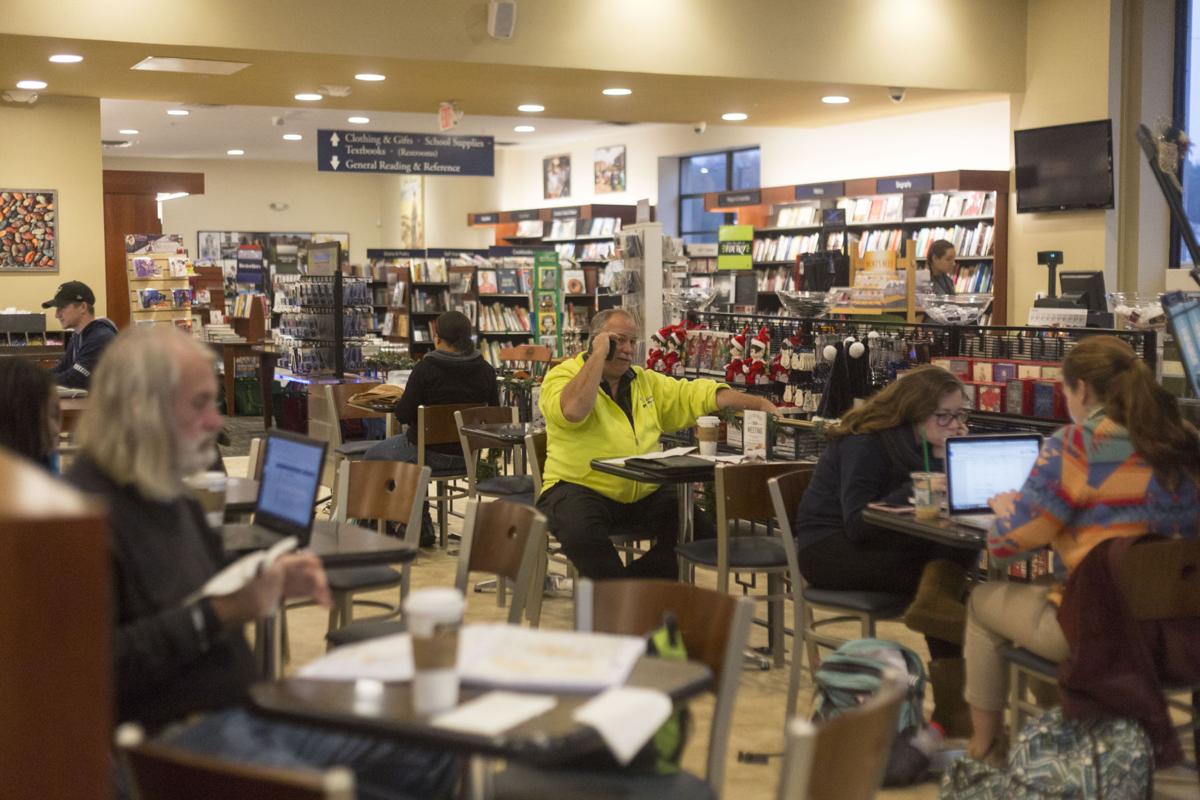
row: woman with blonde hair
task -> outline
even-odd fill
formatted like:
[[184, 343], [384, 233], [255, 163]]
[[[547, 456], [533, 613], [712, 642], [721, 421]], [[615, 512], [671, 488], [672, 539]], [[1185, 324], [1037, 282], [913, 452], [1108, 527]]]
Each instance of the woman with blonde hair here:
[[[999, 520], [987, 538], [991, 558], [1003, 561], [1015, 559], [1030, 551], [1049, 545], [1069, 575], [1095, 546], [1108, 539], [1153, 534], [1194, 537], [1200, 525], [1200, 443], [1194, 430], [1182, 420], [1174, 398], [1160, 386], [1147, 366], [1124, 341], [1111, 336], [1092, 336], [1074, 346], [1063, 363], [1064, 392], [1072, 422], [1047, 441], [1021, 491], [1002, 494], [990, 500]], [[993, 582], [976, 587], [969, 601], [965, 648], [967, 671], [965, 696], [970, 707], [973, 732], [967, 754], [998, 765], [1006, 761], [1000, 734], [1007, 692], [1007, 674], [1002, 653], [1012, 642], [1052, 661], [1062, 661], [1068, 654], [1068, 646], [1056, 616], [1061, 595], [1058, 586]]]
[[955, 376], [940, 367], [926, 366], [912, 370], [842, 418], [828, 433], [831, 441], [819, 459], [810, 484], [797, 509], [794, 522], [801, 573], [813, 588], [893, 593], [910, 599], [916, 594], [928, 564], [936, 563], [926, 584], [936, 583], [945, 573], [950, 576], [949, 624], [940, 626], [951, 633], [923, 626], [932, 662], [931, 667], [937, 711], [933, 717], [949, 732], [966, 731], [965, 712], [961, 705], [961, 633], [965, 612], [960, 599], [965, 587], [965, 568], [976, 559], [975, 551], [955, 548], [873, 526], [861, 518], [868, 503], [907, 504], [912, 490], [910, 475], [913, 471], [942, 470], [946, 438], [967, 433], [968, 413], [963, 385]]

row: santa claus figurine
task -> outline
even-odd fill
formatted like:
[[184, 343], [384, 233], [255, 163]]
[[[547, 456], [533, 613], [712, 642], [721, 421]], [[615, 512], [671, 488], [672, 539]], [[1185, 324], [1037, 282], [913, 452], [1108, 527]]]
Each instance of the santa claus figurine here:
[[725, 366], [725, 377], [727, 383], [745, 384], [745, 376], [743, 369], [746, 340], [749, 331], [748, 326], [740, 333], [730, 338], [730, 359]]
[[792, 360], [792, 355], [796, 342], [795, 337], [788, 337], [781, 341], [779, 352], [773, 358], [771, 362], [770, 373], [771, 380], [785, 384], [789, 383]]
[[763, 327], [750, 343], [750, 356], [743, 368], [746, 375], [747, 385], [765, 385], [769, 383], [770, 379], [767, 373], [767, 367], [766, 358], [769, 352], [770, 333], [768, 328]]
[[678, 324], [672, 328], [668, 338], [668, 347], [673, 346], [677, 355], [677, 359], [672, 366], [671, 374], [675, 377], [683, 377], [685, 373], [685, 362], [684, 355], [686, 352], [686, 327], [682, 324]]
[[663, 336], [665, 349], [661, 365], [661, 372], [667, 375], [675, 375], [677, 366], [682, 370], [679, 341], [675, 337], [675, 326], [666, 326], [659, 332]]
[[658, 372], [664, 372], [663, 363], [665, 343], [665, 333], [668, 328], [663, 328], [651, 334], [646, 365], [646, 369]]

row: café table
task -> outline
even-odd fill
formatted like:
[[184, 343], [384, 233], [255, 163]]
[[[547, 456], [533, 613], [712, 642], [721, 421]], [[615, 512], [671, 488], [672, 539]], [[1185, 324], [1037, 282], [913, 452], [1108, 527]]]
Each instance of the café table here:
[[[349, 523], [318, 519], [314, 524], [307, 550], [315, 554], [326, 568], [398, 564], [412, 561], [416, 556], [416, 549], [405, 545], [401, 539], [382, 535], [370, 529]], [[277, 614], [256, 622], [255, 653], [260, 675], [264, 677], [278, 677], [281, 667], [282, 633]], [[222, 526], [221, 535], [226, 554], [237, 558], [271, 546], [282, 537], [262, 528], [244, 524], [227, 524]]]
[[252, 514], [256, 510], [259, 482], [251, 478], [235, 477], [229, 477], [226, 484], [225, 511], [227, 517], [232, 516], [237, 517]]
[[[931, 521], [918, 520], [910, 509], [897, 510], [885, 509], [875, 506], [869, 506], [863, 510], [863, 521], [886, 529], [956, 548], [987, 552], [987, 531], [955, 522], [952, 517], [943, 515]], [[1006, 566], [988, 558], [987, 578], [991, 580], [1006, 580], [1009, 574]]]
[[[596, 730], [573, 719], [573, 712], [592, 697], [585, 693], [551, 693], [557, 701], [553, 709], [499, 734], [487, 735], [451, 730], [433, 725], [429, 718], [413, 711], [411, 682], [342, 681], [290, 678], [257, 683], [250, 688], [250, 703], [260, 712], [295, 722], [355, 732], [478, 757], [475, 762], [505, 759], [540, 767], [559, 766], [578, 757], [601, 752], [606, 746]], [[681, 662], [643, 656], [635, 665], [624, 685], [662, 690], [678, 707], [710, 688], [713, 674], [705, 665], [692, 661]], [[460, 704], [486, 693], [488, 688], [465, 685], [460, 689]], [[491, 788], [487, 774], [479, 779], [472, 796], [487, 796]]]
[[462, 431], [493, 443], [497, 449], [506, 449], [519, 448], [522, 454], [522, 458], [514, 458], [514, 472], [519, 475], [525, 474], [525, 460], [524, 447], [526, 435], [544, 430], [544, 426], [533, 423], [478, 423], [480, 424], [464, 425]]
[[78, 424], [79, 419], [88, 406], [89, 399], [86, 395], [81, 397], [61, 397], [59, 403], [61, 418], [60, 432], [72, 432]]

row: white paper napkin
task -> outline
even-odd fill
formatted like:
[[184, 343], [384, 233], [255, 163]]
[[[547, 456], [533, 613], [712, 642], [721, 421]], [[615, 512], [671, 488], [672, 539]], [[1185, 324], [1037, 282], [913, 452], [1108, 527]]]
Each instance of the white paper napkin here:
[[297, 673], [298, 677], [331, 680], [356, 680], [367, 679], [385, 682], [397, 682], [411, 680], [413, 676], [413, 662], [410, 634], [402, 633], [372, 639], [361, 643], [339, 647], [302, 667]]
[[598, 731], [616, 760], [623, 766], [628, 764], [637, 753], [650, 739], [670, 715], [672, 707], [669, 697], [664, 692], [642, 688], [620, 687], [606, 690], [576, 710], [573, 717], [578, 722], [589, 725]]
[[431, 721], [435, 726], [487, 736], [495, 736], [554, 708], [558, 702], [554, 696], [493, 691], [437, 716]]

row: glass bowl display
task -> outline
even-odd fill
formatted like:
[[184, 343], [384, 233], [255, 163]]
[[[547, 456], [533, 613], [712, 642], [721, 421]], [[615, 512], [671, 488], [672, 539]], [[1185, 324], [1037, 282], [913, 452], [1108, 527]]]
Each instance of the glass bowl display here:
[[718, 293], [716, 287], [688, 287], [686, 288], [669, 289], [665, 291], [665, 299], [672, 308], [683, 311], [697, 311], [705, 309], [712, 304]]
[[1137, 330], [1164, 330], [1168, 321], [1161, 303], [1161, 297], [1159, 293], [1111, 292], [1107, 294], [1108, 309], [1124, 327]]
[[939, 324], [954, 325], [975, 325], [991, 306], [993, 295], [989, 293], [961, 294], [950, 295], [929, 293], [917, 295], [918, 304], [923, 308], [928, 320]]
[[826, 313], [830, 306], [830, 297], [829, 292], [779, 290], [776, 293], [785, 310], [792, 315], [804, 318], [820, 317]]

